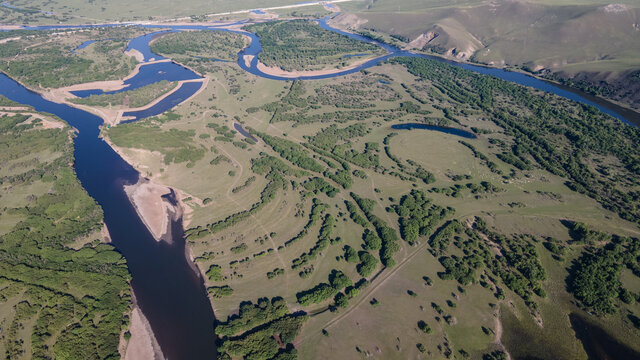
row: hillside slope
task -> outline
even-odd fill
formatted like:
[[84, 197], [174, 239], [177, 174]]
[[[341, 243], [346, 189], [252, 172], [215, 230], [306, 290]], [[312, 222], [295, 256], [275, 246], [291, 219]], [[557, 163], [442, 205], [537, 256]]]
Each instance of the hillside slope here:
[[335, 23], [353, 30], [390, 35], [401, 44], [410, 48], [490, 65], [519, 68], [552, 78], [623, 103], [636, 109], [640, 109], [640, 79], [637, 72], [640, 68], [640, 9], [637, 4], [608, 4], [591, 1], [583, 2], [565, 2], [561, 5], [546, 1], [521, 1], [501, 0], [493, 2], [478, 1], [457, 2], [445, 6], [437, 1], [429, 1], [419, 4], [409, 1], [401, 1], [393, 11], [387, 1], [377, 1], [340, 18], [336, 19]]

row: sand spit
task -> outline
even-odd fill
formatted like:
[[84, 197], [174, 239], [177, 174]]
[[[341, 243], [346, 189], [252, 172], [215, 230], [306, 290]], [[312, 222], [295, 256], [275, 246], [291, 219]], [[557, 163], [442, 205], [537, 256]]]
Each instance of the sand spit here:
[[191, 99], [202, 91], [208, 85], [209, 78], [205, 78], [203, 79], [195, 79], [179, 81], [177, 85], [171, 90], [144, 106], [135, 108], [125, 108], [118, 110], [106, 108], [88, 107], [87, 105], [87, 110], [95, 109], [96, 111], [105, 110], [100, 116], [106, 121], [104, 122], [113, 126], [116, 125], [122, 121], [128, 120], [135, 117], [123, 117], [124, 112], [135, 112], [149, 109], [157, 104], [175, 92], [179, 90], [184, 83], [198, 82], [202, 82], [203, 84], [199, 90], [191, 96], [180, 103], [185, 102]]
[[124, 348], [123, 360], [164, 360], [165, 358], [155, 337], [148, 321], [138, 306], [135, 300], [135, 296], [133, 296], [134, 302], [131, 315], [129, 331], [131, 336], [128, 342]]
[[165, 186], [155, 184], [146, 178], [142, 178], [134, 185], [125, 186], [125, 191], [138, 214], [154, 237], [158, 241], [164, 240], [171, 242], [170, 231], [171, 219], [175, 219], [175, 216], [182, 213], [177, 206], [173, 206], [168, 200], [162, 197], [171, 193], [171, 189]]
[[16, 40], [20, 40], [22, 38], [20, 37], [10, 37], [12, 38], [7, 38], [0, 40], [0, 44], [2, 44], [12, 41]]
[[1, 106], [0, 109], [0, 111], [26, 111], [30, 109], [28, 107], [20, 106]]
[[[94, 114], [100, 117], [108, 124], [113, 126], [128, 118], [123, 118], [123, 112], [140, 111], [150, 108], [163, 100], [175, 92], [179, 90], [182, 84], [192, 82], [203, 82], [204, 84], [201, 89], [183, 102], [192, 98], [203, 90], [206, 86], [208, 82], [208, 78], [202, 79], [194, 79], [179, 81], [176, 87], [144, 106], [136, 108], [115, 108], [97, 107], [73, 103], [66, 100], [74, 97], [66, 88], [54, 89], [42, 95], [48, 100], [59, 103], [63, 103], [68, 105]], [[79, 87], [86, 84], [79, 85], [73, 85]], [[93, 89], [91, 86], [87, 88]]]
[[107, 224], [103, 222], [103, 224], [102, 228], [100, 232], [102, 238], [102, 242], [107, 243], [112, 243], [112, 239], [109, 231], [106, 225]]
[[89, 90], [98, 89], [107, 92], [120, 90], [128, 86], [123, 83], [128, 79], [132, 78], [138, 74], [142, 66], [171, 61], [170, 59], [165, 59], [161, 60], [151, 61], [137, 64], [133, 71], [126, 77], [120, 80], [98, 81], [79, 84], [49, 90], [42, 95], [47, 99], [59, 103], [65, 99], [75, 97], [71, 92], [74, 91]]
[[139, 63], [143, 63], [144, 61], [144, 55], [139, 51], [135, 49], [131, 49], [127, 51], [125, 51], [125, 54], [134, 57]]

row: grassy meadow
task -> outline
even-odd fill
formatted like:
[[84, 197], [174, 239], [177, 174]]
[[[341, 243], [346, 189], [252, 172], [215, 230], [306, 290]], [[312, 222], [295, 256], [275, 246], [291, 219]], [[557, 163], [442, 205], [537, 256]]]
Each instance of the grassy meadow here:
[[[168, 115], [112, 128], [106, 134], [141, 171], [158, 182], [180, 189], [183, 202], [193, 211], [187, 217], [187, 243], [208, 287], [217, 318], [227, 325], [245, 318], [239, 302], [283, 297], [291, 314], [301, 310], [311, 315], [293, 344], [301, 358], [326, 358], [340, 353], [343, 358], [479, 357], [498, 350], [521, 356], [536, 356], [553, 349], [558, 358], [588, 358], [582, 345], [571, 329], [568, 313], [588, 314], [589, 306], [577, 301], [566, 282], [576, 260], [602, 247], [601, 243], [580, 241], [572, 227], [582, 223], [599, 233], [638, 237], [638, 227], [633, 210], [613, 209], [596, 187], [581, 193], [571, 189], [571, 181], [583, 181], [570, 171], [551, 170], [532, 148], [517, 148], [518, 160], [506, 155], [523, 142], [516, 127], [492, 114], [484, 104], [465, 100], [465, 96], [491, 85], [491, 109], [510, 109], [505, 119], [523, 117], [520, 121], [543, 133], [534, 120], [547, 115], [528, 106], [542, 99], [553, 109], [563, 109], [562, 120], [582, 116], [589, 125], [588, 109], [537, 92], [491, 83], [440, 64], [422, 60], [415, 63], [390, 63], [340, 78], [300, 82], [283, 82], [259, 78], [240, 71], [234, 63], [208, 63], [204, 69], [210, 80], [206, 89]], [[639, 333], [631, 319], [640, 312], [637, 303], [627, 304], [613, 297], [614, 314], [588, 316], [597, 325], [635, 350]], [[592, 156], [579, 156], [582, 168], [601, 181], [617, 181], [628, 192], [639, 187], [623, 164], [619, 153], [605, 155], [599, 148]], [[414, 122], [454, 127], [476, 134], [475, 140], [429, 130], [393, 130], [391, 124]], [[166, 161], [175, 146], [160, 140], [172, 133], [181, 134], [179, 147], [197, 149], [202, 156], [181, 161]], [[414, 239], [406, 229], [407, 215], [429, 222]], [[257, 324], [250, 322], [232, 332], [243, 341], [251, 340]], [[624, 287], [636, 292], [637, 275], [625, 269], [620, 276]], [[555, 131], [548, 145], [559, 151], [573, 146]], [[610, 134], [627, 133], [613, 121], [594, 114]], [[381, 237], [383, 250], [363, 240], [368, 230]], [[235, 123], [252, 130], [256, 143], [233, 131]], [[425, 197], [427, 205], [409, 210], [412, 196]], [[136, 145], [113, 135], [118, 128], [141, 143]], [[221, 334], [224, 349], [234, 352], [235, 339]], [[519, 334], [532, 334], [536, 340], [524, 347]], [[526, 265], [517, 261], [523, 250], [531, 255]], [[250, 348], [265, 355], [274, 349]], [[438, 71], [440, 76], [419, 75], [427, 71]], [[469, 269], [461, 275], [454, 269]], [[422, 214], [429, 206], [434, 212]]]

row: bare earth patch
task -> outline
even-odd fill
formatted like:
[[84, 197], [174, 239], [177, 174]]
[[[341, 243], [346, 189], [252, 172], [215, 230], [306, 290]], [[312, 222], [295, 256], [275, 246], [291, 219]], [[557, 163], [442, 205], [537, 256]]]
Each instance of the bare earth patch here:
[[126, 348], [124, 359], [127, 360], [158, 360], [165, 359], [152, 331], [148, 321], [138, 306], [134, 306], [131, 316], [131, 322], [130, 329], [131, 337]]
[[161, 240], [169, 228], [169, 211], [174, 211], [173, 206], [161, 197], [170, 193], [169, 187], [154, 184], [145, 179], [140, 179], [135, 185], [125, 186], [125, 191], [139, 215], [151, 233], [157, 241]]

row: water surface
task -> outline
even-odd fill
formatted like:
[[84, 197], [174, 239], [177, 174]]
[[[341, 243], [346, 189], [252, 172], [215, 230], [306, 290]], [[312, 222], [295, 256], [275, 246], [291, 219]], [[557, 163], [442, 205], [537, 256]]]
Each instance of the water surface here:
[[172, 222], [173, 240], [171, 244], [156, 241], [138, 216], [124, 191], [123, 186], [137, 183], [139, 176], [138, 172], [118, 155], [108, 144], [98, 137], [102, 119], [90, 113], [62, 104], [51, 102], [32, 92], [5, 75], [0, 73], [0, 93], [13, 101], [32, 106], [38, 111], [54, 114], [78, 130], [74, 141], [75, 171], [83, 187], [100, 205], [104, 211], [104, 219], [114, 244], [126, 259], [132, 278], [131, 284], [139, 306], [148, 320], [165, 356], [171, 359], [214, 359], [216, 354], [214, 328], [214, 317], [202, 278], [193, 268], [186, 256], [181, 221]]
[[127, 123], [154, 116], [161, 114], [169, 110], [178, 105], [194, 94], [203, 86], [203, 82], [199, 81], [200, 82], [188, 82], [184, 83], [176, 90], [161, 101], [145, 110], [126, 112], [123, 113], [123, 117], [133, 116], [135, 118], [122, 121], [122, 123]]
[[441, 126], [424, 124], [420, 123], [404, 123], [402, 124], [395, 124], [390, 127], [393, 129], [406, 129], [404, 130], [421, 129], [435, 131], [458, 136], [469, 139], [474, 139], [478, 137], [476, 135], [468, 131], [456, 128], [446, 127]]

